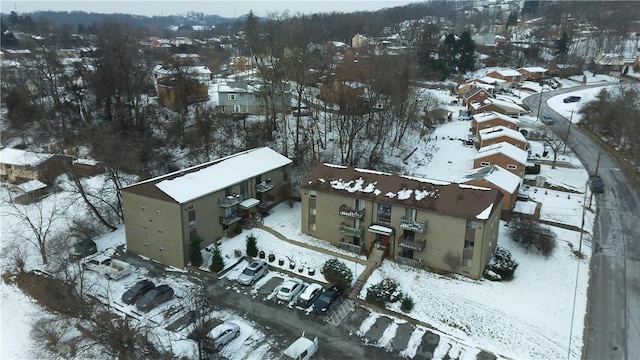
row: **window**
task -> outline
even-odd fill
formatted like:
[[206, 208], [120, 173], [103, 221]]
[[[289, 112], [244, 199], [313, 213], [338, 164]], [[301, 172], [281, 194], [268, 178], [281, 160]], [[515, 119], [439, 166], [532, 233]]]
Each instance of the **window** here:
[[516, 165], [508, 164], [507, 166], [507, 170], [508, 169], [514, 170], [518, 168], [517, 167]]
[[231, 94], [228, 94], [228, 100], [234, 101], [237, 100], [237, 94], [233, 93], [229, 93]]
[[389, 223], [391, 220], [391, 204], [381, 203], [378, 206], [378, 221], [380, 222], [384, 222]]
[[188, 212], [188, 228], [191, 232], [195, 231], [196, 227], [196, 213], [192, 206], [191, 208]]
[[231, 196], [233, 195], [232, 188], [233, 187], [228, 187], [226, 188], [225, 189], [225, 197]]
[[286, 183], [289, 181], [289, 177], [288, 172], [284, 171], [286, 172], [283, 172], [283, 182]]
[[490, 166], [490, 163], [489, 162], [485, 162], [483, 161], [479, 164], [483, 167]]
[[246, 180], [240, 183], [240, 193], [244, 198], [248, 198], [248, 181]]
[[475, 241], [471, 241], [465, 240], [464, 247], [466, 249], [474, 249]]
[[261, 175], [257, 175], [255, 178], [256, 185], [257, 184], [262, 182], [261, 177]]
[[316, 198], [317, 194], [315, 190], [310, 190], [309, 193], [309, 197], [312, 198]]
[[405, 216], [406, 220], [415, 221], [416, 221], [417, 217], [417, 211], [416, 209], [408, 208], [406, 210]]
[[467, 220], [466, 225], [467, 228], [471, 229], [475, 229], [477, 226], [477, 222], [472, 220]]
[[239, 105], [234, 105], [234, 107], [233, 112], [236, 113], [240, 113], [241, 111], [241, 106]]
[[358, 211], [363, 210], [365, 207], [365, 201], [362, 199], [356, 199], [355, 202], [355, 209]]

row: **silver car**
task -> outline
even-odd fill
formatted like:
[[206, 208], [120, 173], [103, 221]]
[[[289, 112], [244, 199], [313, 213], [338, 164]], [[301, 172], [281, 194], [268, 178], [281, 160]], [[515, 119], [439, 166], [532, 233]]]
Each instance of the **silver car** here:
[[293, 300], [298, 293], [303, 290], [303, 282], [296, 280], [285, 280], [281, 286], [277, 294], [277, 299], [288, 302]]
[[268, 265], [265, 261], [261, 260], [255, 260], [243, 271], [237, 279], [238, 283], [245, 285], [252, 285], [258, 280], [262, 277], [267, 274], [268, 270]]
[[207, 346], [218, 351], [224, 346], [231, 341], [236, 338], [240, 335], [240, 327], [236, 324], [232, 322], [225, 322], [213, 328], [209, 333], [205, 342]]

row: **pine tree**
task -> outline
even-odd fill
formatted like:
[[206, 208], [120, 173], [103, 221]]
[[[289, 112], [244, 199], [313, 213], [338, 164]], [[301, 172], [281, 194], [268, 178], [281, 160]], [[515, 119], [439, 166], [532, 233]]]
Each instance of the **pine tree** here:
[[202, 238], [196, 233], [191, 237], [189, 245], [189, 251], [190, 261], [192, 265], [198, 267], [202, 265], [203, 260], [201, 252], [201, 248]]
[[474, 70], [475, 64], [475, 44], [473, 40], [469, 31], [464, 31], [461, 35], [460, 39], [457, 41], [458, 45], [457, 48], [458, 54], [457, 61], [458, 71], [462, 74]]
[[218, 272], [224, 269], [225, 264], [218, 244], [216, 244], [213, 250], [212, 257], [212, 263], [209, 269], [213, 272]]
[[253, 234], [251, 234], [247, 236], [246, 241], [246, 250], [247, 256], [252, 257], [254, 257], [258, 255], [257, 239], [256, 238]]

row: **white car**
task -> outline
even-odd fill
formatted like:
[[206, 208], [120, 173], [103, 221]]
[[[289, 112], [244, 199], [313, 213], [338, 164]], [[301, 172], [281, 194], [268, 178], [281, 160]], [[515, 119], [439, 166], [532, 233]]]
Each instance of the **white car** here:
[[240, 335], [240, 327], [236, 324], [232, 322], [225, 322], [213, 328], [209, 333], [206, 340], [205, 339], [205, 344], [218, 351], [224, 346], [231, 341], [236, 338]]
[[83, 264], [84, 268], [88, 270], [94, 271], [103, 275], [107, 278], [117, 280], [131, 273], [131, 266], [126, 262], [108, 257], [104, 255], [100, 255], [92, 258], [84, 259]]
[[312, 283], [304, 289], [298, 297], [296, 301], [296, 308], [303, 310], [311, 306], [318, 296], [319, 296], [323, 289], [321, 285], [316, 283]]
[[277, 294], [277, 299], [288, 302], [293, 300], [297, 294], [301, 292], [303, 287], [303, 283], [299, 280], [295, 280], [289, 279], [291, 280], [285, 280], [281, 286]]
[[299, 338], [286, 349], [285, 349], [281, 358], [286, 359], [307, 360], [312, 358], [316, 353], [318, 349], [318, 339], [316, 336], [313, 341], [305, 337], [304, 338], [304, 332], [300, 338]]

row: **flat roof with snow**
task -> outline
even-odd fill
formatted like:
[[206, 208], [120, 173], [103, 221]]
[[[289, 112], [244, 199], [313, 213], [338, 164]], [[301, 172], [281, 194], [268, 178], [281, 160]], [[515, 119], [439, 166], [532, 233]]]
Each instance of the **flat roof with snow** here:
[[180, 203], [184, 203], [223, 189], [246, 180], [290, 164], [293, 162], [286, 157], [267, 147], [263, 147], [246, 151], [186, 169], [134, 184], [122, 190], [142, 194], [151, 197], [174, 201]]
[[526, 143], [527, 141], [523, 134], [518, 131], [502, 126], [495, 126], [497, 127], [486, 128], [479, 131], [480, 138], [483, 140], [488, 140], [497, 138], [502, 136], [506, 136], [513, 139]]
[[1, 150], [0, 151], [0, 163], [5, 164], [23, 166], [36, 166], [46, 160], [52, 157], [54, 154], [49, 154], [32, 152], [18, 149], [10, 148], [6, 148]]
[[473, 115], [473, 119], [478, 123], [479, 123], [496, 119], [500, 119], [517, 125], [519, 122], [518, 120], [509, 116], [493, 111], [489, 112], [485, 112]]
[[491, 183], [508, 192], [513, 194], [520, 184], [522, 178], [497, 165], [492, 165], [490, 166], [482, 167], [474, 169], [464, 176], [460, 181], [461, 183], [465, 183], [477, 180], [481, 180], [483, 179]]

